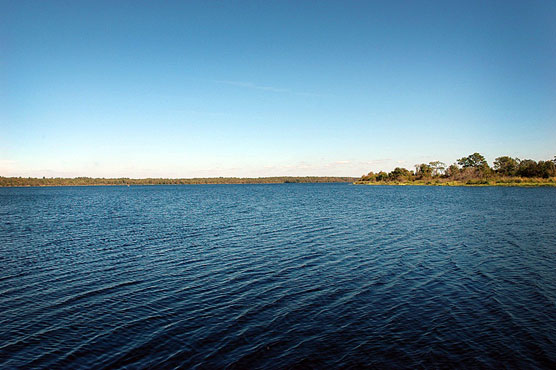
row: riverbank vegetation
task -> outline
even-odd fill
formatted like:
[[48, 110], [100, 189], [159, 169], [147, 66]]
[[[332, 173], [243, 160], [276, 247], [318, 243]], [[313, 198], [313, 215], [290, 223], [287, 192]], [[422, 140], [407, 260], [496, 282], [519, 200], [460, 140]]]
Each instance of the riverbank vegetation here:
[[57, 178], [5, 177], [0, 177], [0, 187], [29, 186], [86, 186], [109, 185], [184, 185], [207, 184], [259, 184], [282, 183], [314, 183], [353, 182], [357, 179], [353, 177], [322, 177], [309, 176], [305, 177], [271, 177], [249, 178], [226, 177], [210, 178], [183, 178], [179, 179], [161, 178], [147, 178], [143, 179], [123, 178], [93, 178], [87, 177], [65, 178]]
[[414, 170], [399, 167], [388, 173], [381, 171], [377, 173], [371, 172], [361, 177], [355, 184], [417, 185], [475, 186], [556, 186], [556, 156], [553, 160], [537, 161], [526, 159], [522, 160], [508, 156], [503, 156], [496, 158], [491, 168], [481, 153], [474, 153], [468, 156], [458, 159], [456, 163], [448, 166], [444, 163], [439, 161], [417, 164]]

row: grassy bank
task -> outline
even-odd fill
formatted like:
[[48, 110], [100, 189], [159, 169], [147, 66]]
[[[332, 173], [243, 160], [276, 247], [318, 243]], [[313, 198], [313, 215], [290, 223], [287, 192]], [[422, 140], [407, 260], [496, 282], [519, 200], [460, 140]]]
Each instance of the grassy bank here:
[[497, 186], [520, 187], [556, 187], [556, 177], [550, 178], [503, 178], [481, 179], [472, 179], [464, 181], [440, 178], [430, 179], [424, 179], [408, 181], [366, 181], [358, 180], [353, 183], [357, 185], [397, 185], [402, 186], [406, 185], [421, 186]]

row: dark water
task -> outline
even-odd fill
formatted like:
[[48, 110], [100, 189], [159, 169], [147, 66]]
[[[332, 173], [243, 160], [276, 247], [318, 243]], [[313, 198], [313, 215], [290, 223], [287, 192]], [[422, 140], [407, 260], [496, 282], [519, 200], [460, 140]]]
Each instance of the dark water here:
[[352, 186], [344, 184], [288, 184], [268, 185], [42, 188], [0, 189], [0, 368], [100, 368], [105, 367], [150, 368], [315, 368], [348, 367], [403, 368], [427, 367], [548, 368], [556, 366], [556, 189], [500, 188], [397, 187]]

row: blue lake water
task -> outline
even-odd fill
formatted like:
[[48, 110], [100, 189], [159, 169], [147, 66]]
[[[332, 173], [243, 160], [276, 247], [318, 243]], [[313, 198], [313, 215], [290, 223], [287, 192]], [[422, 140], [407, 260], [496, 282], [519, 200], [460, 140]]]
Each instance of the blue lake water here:
[[556, 366], [556, 188], [495, 188], [354, 186], [346, 184], [280, 184], [276, 185], [232, 185], [23, 188], [0, 188], [0, 368], [225, 368], [319, 368], [342, 367], [411, 368], [425, 367], [510, 368], [548, 368]]

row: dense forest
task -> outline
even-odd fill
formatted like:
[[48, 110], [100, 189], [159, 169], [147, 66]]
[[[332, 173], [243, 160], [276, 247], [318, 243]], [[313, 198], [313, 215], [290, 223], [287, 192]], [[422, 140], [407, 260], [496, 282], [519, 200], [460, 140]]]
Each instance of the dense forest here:
[[271, 177], [249, 178], [224, 177], [212, 178], [183, 178], [179, 179], [161, 178], [147, 178], [143, 179], [123, 178], [93, 178], [87, 177], [65, 178], [49, 178], [11, 177], [0, 177], [0, 187], [23, 186], [84, 186], [107, 185], [184, 185], [207, 184], [259, 184], [282, 183], [320, 183], [343, 182], [353, 182], [357, 178], [349, 177], [309, 177]]
[[359, 179], [355, 184], [391, 184], [442, 185], [491, 185], [556, 186], [556, 155], [553, 160], [537, 161], [526, 159], [522, 160], [508, 156], [503, 156], [496, 158], [491, 168], [481, 153], [474, 153], [468, 156], [458, 159], [456, 163], [449, 166], [439, 161], [434, 161], [427, 164], [423, 163], [415, 165], [415, 171], [399, 167], [388, 173], [381, 171], [377, 173], [370, 172]]

